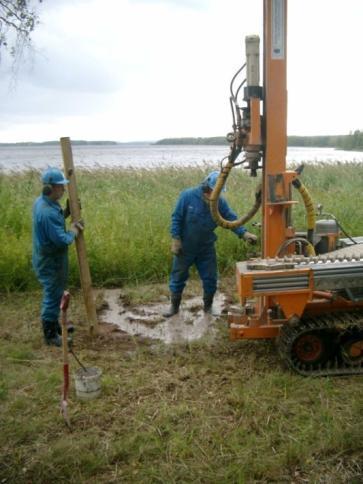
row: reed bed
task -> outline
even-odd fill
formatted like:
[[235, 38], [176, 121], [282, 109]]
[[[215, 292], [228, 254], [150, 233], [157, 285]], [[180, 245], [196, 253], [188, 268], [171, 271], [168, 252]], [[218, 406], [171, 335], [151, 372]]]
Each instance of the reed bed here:
[[[78, 170], [77, 178], [82, 205], [82, 212], [86, 225], [85, 235], [90, 266], [94, 284], [99, 287], [114, 286], [166, 281], [171, 264], [169, 227], [171, 214], [179, 193], [185, 188], [196, 185], [215, 167], [207, 164], [201, 167], [191, 168], [116, 169]], [[41, 190], [40, 173], [34, 170], [21, 173], [0, 174], [0, 205], [2, 209], [0, 224], [0, 291], [28, 290], [38, 287], [31, 265], [31, 211], [33, 202]], [[363, 208], [360, 202], [363, 189], [363, 164], [355, 163], [307, 164], [302, 178], [316, 202], [322, 203], [326, 212], [332, 212], [351, 235], [363, 234]], [[218, 237], [217, 248], [219, 269], [222, 274], [232, 274], [236, 261], [255, 255], [259, 251], [247, 246], [229, 231], [217, 228]], [[235, 169], [228, 181], [228, 190], [225, 195], [233, 209], [240, 215], [250, 208], [259, 179], [252, 178], [242, 169]], [[70, 285], [74, 287], [80, 286], [75, 251], [71, 247], [70, 254]], [[304, 207], [300, 203], [294, 210], [294, 219], [297, 229], [305, 229]], [[257, 234], [260, 228], [252, 226], [252, 220], [247, 228]], [[260, 214], [254, 221], [260, 221]], [[297, 200], [300, 195], [294, 193]]]

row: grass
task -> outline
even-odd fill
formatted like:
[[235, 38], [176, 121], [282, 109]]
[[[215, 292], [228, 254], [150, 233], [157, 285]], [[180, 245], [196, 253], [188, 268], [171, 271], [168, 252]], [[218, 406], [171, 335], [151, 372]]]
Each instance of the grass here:
[[[75, 352], [87, 366], [99, 366], [103, 371], [103, 394], [98, 400], [82, 402], [76, 398], [72, 384], [69, 404], [72, 432], [67, 429], [59, 412], [62, 373], [61, 350], [42, 345], [37, 314], [40, 301], [39, 292], [1, 296], [0, 353], [1, 368], [0, 385], [1, 424], [0, 443], [0, 482], [27, 482], [114, 483], [123, 482], [272, 483], [360, 483], [363, 476], [363, 445], [362, 441], [363, 381], [360, 377], [311, 379], [292, 374], [281, 366], [272, 342], [228, 342], [223, 321], [216, 341], [171, 346], [140, 339], [112, 330], [111, 325], [101, 325], [98, 336], [91, 340], [87, 332], [80, 295], [76, 293], [70, 308], [71, 314], [76, 323]], [[131, 305], [138, 302], [141, 294], [157, 299], [154, 286], [142, 286], [137, 294], [133, 288], [123, 290]], [[233, 283], [230, 279], [221, 281], [224, 287], [234, 291]], [[71, 359], [71, 371], [77, 370], [77, 364]]]
[[[210, 165], [199, 168], [162, 168], [154, 170], [134, 170], [130, 169], [114, 170], [80, 171], [77, 177], [86, 225], [85, 237], [93, 280], [96, 286], [115, 286], [166, 281], [171, 266], [169, 225], [171, 214], [179, 192], [187, 187], [199, 184], [210, 170]], [[0, 291], [35, 289], [38, 285], [31, 269], [31, 206], [40, 191], [39, 173], [31, 171], [26, 173], [10, 175], [0, 174], [0, 203], [2, 210], [0, 225]], [[362, 197], [363, 164], [348, 163], [331, 165], [310, 165], [305, 168], [302, 178], [312, 195], [315, 202], [323, 203], [325, 210], [335, 214], [348, 232], [353, 235], [363, 234], [363, 205], [356, 202]], [[250, 178], [242, 169], [235, 169], [228, 182], [226, 197], [233, 208], [241, 214], [251, 207], [258, 179]], [[234, 270], [235, 261], [248, 257], [250, 249], [229, 231], [217, 228], [219, 238], [217, 245], [219, 269], [222, 274], [231, 274]], [[70, 261], [70, 284], [74, 287], [80, 287], [74, 249], [72, 247]], [[305, 228], [305, 215], [302, 203], [294, 211], [295, 226], [300, 230]], [[257, 230], [248, 223], [249, 230]], [[294, 196], [298, 199], [299, 195], [294, 191]]]
[[[39, 172], [11, 175], [0, 174], [0, 199], [2, 210], [0, 226], [0, 405], [1, 422], [0, 443], [0, 482], [21, 482], [117, 483], [121, 482], [272, 483], [361, 483], [363, 478], [363, 445], [362, 441], [363, 381], [359, 377], [311, 379], [292, 374], [281, 366], [272, 342], [229, 342], [223, 321], [217, 339], [175, 346], [167, 346], [114, 331], [111, 325], [101, 325], [99, 333], [93, 340], [89, 338], [80, 294], [73, 290], [71, 313], [77, 325], [75, 353], [89, 366], [99, 366], [103, 371], [103, 396], [95, 401], [80, 402], [71, 389], [69, 411], [72, 423], [72, 433], [67, 429], [59, 412], [62, 377], [61, 351], [42, 345], [38, 317], [41, 295], [31, 269], [31, 206], [40, 189]], [[167, 292], [166, 281], [170, 266], [168, 226], [172, 209], [179, 192], [186, 187], [196, 185], [211, 168], [207, 167], [194, 169], [116, 170], [83, 171], [77, 174], [86, 227], [87, 249], [95, 286], [123, 286], [123, 295], [131, 305], [157, 300]], [[307, 165], [302, 178], [316, 201], [324, 204], [325, 211], [333, 212], [351, 235], [363, 234], [363, 207], [361, 203], [363, 164]], [[230, 233], [219, 229], [218, 256], [223, 288], [231, 296], [235, 291], [235, 279], [225, 277], [233, 273], [235, 261], [247, 257], [246, 246]], [[251, 180], [242, 170], [235, 170], [228, 186], [227, 199], [239, 214], [250, 206], [256, 180]], [[301, 203], [293, 212], [298, 230], [305, 226], [304, 210]], [[78, 287], [75, 253], [71, 249], [71, 286]], [[78, 365], [71, 360], [72, 372]]]

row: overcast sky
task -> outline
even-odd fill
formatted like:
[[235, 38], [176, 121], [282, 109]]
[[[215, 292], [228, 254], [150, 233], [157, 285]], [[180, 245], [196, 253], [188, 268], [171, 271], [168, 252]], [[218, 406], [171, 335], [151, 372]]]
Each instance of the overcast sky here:
[[[68, 135], [73, 139], [131, 141], [190, 136], [222, 136], [232, 129], [229, 102], [229, 85], [231, 77], [244, 61], [244, 36], [251, 34], [262, 34], [262, 0], [44, 0], [39, 9], [41, 22], [33, 36], [36, 53], [20, 67], [16, 87], [12, 85], [9, 64], [4, 56], [0, 65], [0, 142], [55, 140]], [[288, 33], [288, 135], [347, 134], [350, 130], [363, 129], [363, 0], [289, 0]]]

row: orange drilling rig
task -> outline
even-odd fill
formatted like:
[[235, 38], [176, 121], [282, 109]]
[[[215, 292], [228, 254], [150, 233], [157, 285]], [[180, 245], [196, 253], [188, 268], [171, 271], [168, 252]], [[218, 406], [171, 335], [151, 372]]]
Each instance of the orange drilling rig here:
[[[227, 314], [231, 339], [275, 338], [281, 358], [293, 369], [302, 375], [311, 376], [363, 374], [363, 256], [358, 255], [357, 244], [362, 238], [339, 240], [340, 226], [334, 217], [317, 221], [311, 197], [300, 179], [302, 166], [292, 172], [286, 168], [287, 129], [286, 43], [287, 31], [287, 0], [264, 0], [263, 77], [263, 86], [260, 85], [259, 62], [259, 36], [246, 37], [246, 62], [232, 79], [230, 100], [233, 118], [233, 132], [226, 135], [230, 145], [230, 152], [221, 171], [210, 201], [211, 212], [218, 225], [230, 229], [246, 223], [262, 208], [262, 258], [237, 263], [237, 284], [241, 307], [241, 311]], [[253, 207], [246, 215], [233, 222], [223, 219], [218, 211], [218, 198], [230, 172], [236, 165], [243, 165], [255, 177], [260, 169], [263, 177]], [[293, 188], [298, 190], [303, 200], [307, 214], [307, 232], [297, 233], [292, 225], [292, 208], [296, 201], [292, 200]], [[235, 83], [245, 68], [246, 77], [235, 90]], [[243, 86], [243, 107], [239, 103], [239, 98]]]

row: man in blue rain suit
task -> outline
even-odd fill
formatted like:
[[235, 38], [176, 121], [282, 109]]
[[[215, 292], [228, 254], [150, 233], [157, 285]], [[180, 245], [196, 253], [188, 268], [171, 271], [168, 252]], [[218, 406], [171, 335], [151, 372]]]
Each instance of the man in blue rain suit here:
[[67, 284], [68, 274], [68, 247], [75, 239], [83, 228], [82, 222], [72, 223], [69, 232], [65, 228], [65, 219], [69, 214], [69, 207], [64, 212], [59, 203], [65, 191], [65, 186], [69, 182], [58, 168], [48, 168], [42, 175], [43, 188], [41, 196], [37, 198], [33, 206], [33, 254], [32, 259], [33, 267], [39, 281], [43, 287], [43, 298], [41, 310], [42, 324], [45, 342], [49, 345], [61, 346], [61, 328], [58, 321], [60, 310], [60, 304], [62, 296]]
[[[171, 292], [171, 305], [168, 311], [163, 314], [166, 318], [178, 313], [183, 290], [189, 275], [190, 267], [195, 264], [203, 284], [204, 312], [211, 313], [214, 295], [217, 287], [217, 267], [215, 245], [217, 238], [214, 231], [217, 226], [211, 215], [208, 201], [219, 175], [219, 171], [212, 171], [204, 180], [201, 185], [183, 191], [180, 195], [173, 213], [171, 227], [172, 245], [171, 250], [174, 255], [169, 287]], [[225, 199], [221, 197], [219, 201], [219, 210], [223, 218], [232, 221], [237, 219], [236, 215], [230, 208]], [[253, 244], [257, 242], [257, 237], [242, 226], [232, 230], [236, 235], [246, 241]]]

